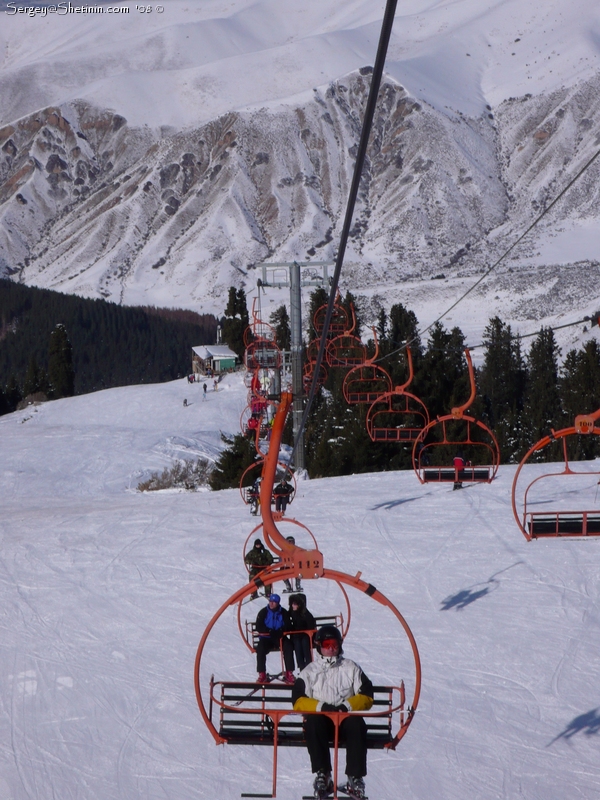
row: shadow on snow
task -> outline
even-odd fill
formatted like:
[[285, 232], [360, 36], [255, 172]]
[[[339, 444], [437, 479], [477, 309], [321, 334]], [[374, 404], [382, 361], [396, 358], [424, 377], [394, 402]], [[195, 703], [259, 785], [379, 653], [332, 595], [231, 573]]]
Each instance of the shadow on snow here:
[[592, 736], [600, 733], [600, 709], [596, 708], [574, 718], [563, 731], [552, 740], [547, 746], [551, 746], [555, 742], [560, 739], [564, 739], [569, 740], [578, 733], [582, 733], [587, 736]]
[[464, 589], [444, 599], [441, 604], [441, 610], [446, 611], [454, 608], [459, 612], [472, 603], [489, 594], [500, 586], [500, 581], [497, 580], [497, 576], [506, 571], [525, 562], [519, 561], [514, 564], [493, 574], [485, 583], [476, 584], [470, 588]]
[[377, 505], [373, 506], [370, 510], [374, 511], [384, 508], [382, 509], [390, 510], [395, 507], [411, 502], [422, 499], [432, 492], [429, 492], [425, 495], [421, 495], [417, 497], [405, 498], [394, 500], [386, 501]]

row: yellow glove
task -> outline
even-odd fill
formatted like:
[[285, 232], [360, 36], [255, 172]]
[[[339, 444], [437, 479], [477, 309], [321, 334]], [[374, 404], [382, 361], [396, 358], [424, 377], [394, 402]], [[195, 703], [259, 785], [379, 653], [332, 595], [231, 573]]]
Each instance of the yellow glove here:
[[354, 711], [366, 711], [370, 710], [373, 705], [373, 698], [362, 694], [356, 694], [347, 699], [345, 702], [349, 704], [353, 712]]
[[317, 710], [318, 700], [314, 698], [310, 698], [303, 696], [297, 699], [293, 707], [295, 711], [308, 712], [315, 711]]

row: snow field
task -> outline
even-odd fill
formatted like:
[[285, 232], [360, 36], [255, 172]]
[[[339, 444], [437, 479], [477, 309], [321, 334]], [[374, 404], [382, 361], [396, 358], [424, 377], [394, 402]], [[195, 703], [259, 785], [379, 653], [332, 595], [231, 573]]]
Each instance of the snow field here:
[[[0, 738], [0, 789], [7, 800], [86, 799], [235, 800], [243, 791], [269, 792], [271, 765], [269, 748], [216, 747], [198, 712], [192, 687], [195, 652], [204, 628], [220, 605], [245, 582], [242, 545], [256, 524], [236, 491], [136, 493], [138, 476], [163, 467], [183, 452], [215, 455], [221, 446], [218, 431], [236, 432], [246, 393], [240, 376], [227, 377], [203, 404], [200, 383], [190, 387], [184, 380], [153, 386], [124, 387], [47, 404], [0, 418]], [[301, 482], [289, 513], [313, 531], [328, 567], [354, 574], [358, 571], [396, 604], [415, 634], [423, 665], [423, 688], [417, 715], [396, 753], [369, 753], [368, 796], [388, 800], [523, 798], [541, 800], [596, 797], [600, 789], [596, 734], [600, 731], [597, 540], [526, 542], [516, 528], [509, 505], [513, 467], [502, 467], [495, 483], [452, 492], [451, 487], [421, 486], [411, 472], [374, 474]], [[352, 620], [344, 650], [375, 680], [394, 682], [404, 676], [410, 698], [415, 684], [408, 644], [387, 612], [363, 596], [351, 592]], [[204, 677], [253, 679], [256, 664], [238, 634], [235, 609], [228, 609], [210, 636], [201, 669]], [[308, 757], [301, 749], [280, 749], [278, 798], [292, 800], [311, 790]], [[339, 590], [328, 581], [304, 581], [310, 609], [317, 614], [344, 610]], [[568, 500], [586, 505], [595, 487], [590, 477]], [[242, 618], [252, 619], [264, 600], [244, 605]], [[309, 537], [296, 529], [299, 544]]]

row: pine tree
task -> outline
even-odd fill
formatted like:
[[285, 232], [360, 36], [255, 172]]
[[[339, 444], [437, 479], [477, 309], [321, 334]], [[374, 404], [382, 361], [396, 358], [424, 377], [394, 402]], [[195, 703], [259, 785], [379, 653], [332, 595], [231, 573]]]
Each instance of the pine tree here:
[[48, 354], [48, 369], [52, 395], [54, 398], [69, 397], [74, 395], [74, 372], [72, 362], [72, 349], [65, 326], [59, 323], [51, 333]]
[[246, 296], [243, 289], [236, 290], [235, 287], [229, 287], [228, 302], [225, 311], [225, 316], [222, 323], [222, 333], [223, 339], [230, 348], [241, 358], [243, 358], [245, 349], [244, 337], [244, 333], [249, 324], [249, 317], [246, 300]]
[[5, 392], [5, 397], [9, 412], [11, 412], [15, 410], [18, 404], [23, 398], [22, 393], [18, 385], [16, 378], [13, 373], [10, 377]]
[[0, 387], [0, 416], [9, 413], [11, 410], [7, 397], [1, 386]]
[[388, 329], [388, 321], [386, 312], [384, 308], [381, 308], [377, 316], [376, 331], [380, 353], [381, 356], [385, 356], [389, 352]]
[[25, 397], [37, 393], [42, 393], [47, 394], [49, 389], [47, 376], [43, 370], [39, 369], [34, 355], [31, 355], [28, 370], [26, 374], [23, 389], [23, 393]]
[[209, 478], [209, 485], [214, 491], [229, 488], [237, 488], [244, 471], [255, 461], [256, 451], [250, 439], [240, 434], [236, 434], [232, 439], [222, 435], [222, 441], [229, 446], [222, 451]]
[[291, 348], [291, 336], [290, 321], [286, 306], [281, 304], [270, 316], [269, 320], [275, 329], [275, 338], [277, 346], [283, 351], [289, 351]]
[[418, 320], [414, 313], [399, 303], [391, 307], [389, 317], [389, 325], [387, 331], [387, 347], [381, 352], [391, 354], [389, 359], [384, 359], [382, 365], [389, 373], [395, 386], [402, 384], [408, 379], [406, 356], [404, 346], [409, 343], [415, 375], [415, 384], [410, 387], [409, 391], [414, 392], [419, 385], [418, 379], [423, 355], [422, 346], [418, 331]]
[[[559, 382], [564, 416], [563, 424], [567, 427], [571, 427], [577, 415], [592, 413], [600, 408], [600, 349], [596, 340], [591, 340], [585, 344], [582, 351], [571, 350], [567, 355], [563, 365]], [[600, 449], [597, 437], [584, 435], [569, 439], [569, 458], [574, 459], [588, 459], [593, 458], [600, 454]]]
[[[521, 454], [524, 454], [529, 447], [546, 435], [553, 429], [559, 428], [563, 418], [558, 381], [558, 359], [560, 352], [551, 328], [542, 328], [540, 332], [532, 344], [527, 358], [528, 376], [523, 413], [522, 440]], [[540, 456], [549, 461], [562, 458], [559, 449], [555, 447], [545, 448]]]
[[457, 326], [450, 333], [437, 321], [431, 330], [427, 348], [421, 362], [415, 382], [416, 393], [427, 406], [431, 418], [450, 413], [452, 407], [463, 404], [468, 399], [469, 393], [468, 369], [464, 355], [464, 335]]
[[485, 421], [494, 432], [498, 441], [504, 461], [515, 461], [519, 452], [521, 420], [523, 407], [526, 373], [525, 365], [521, 353], [519, 337], [513, 337], [510, 326], [505, 325], [497, 316], [491, 319], [484, 331], [483, 339], [485, 350], [484, 363], [479, 374], [479, 383], [482, 395]]
[[307, 334], [309, 342], [317, 338], [321, 335], [317, 333], [314, 326], [314, 316], [317, 310], [328, 303], [328, 294], [323, 288], [319, 287], [313, 291], [310, 295], [308, 313], [308, 327]]

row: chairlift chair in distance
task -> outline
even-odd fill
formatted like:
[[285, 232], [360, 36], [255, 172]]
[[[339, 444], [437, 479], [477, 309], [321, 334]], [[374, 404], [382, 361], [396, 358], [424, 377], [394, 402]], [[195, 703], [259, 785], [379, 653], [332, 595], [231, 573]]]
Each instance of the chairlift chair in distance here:
[[412, 382], [414, 376], [411, 349], [407, 345], [405, 349], [409, 374], [405, 383], [389, 391], [382, 394], [374, 399], [366, 414], [366, 425], [368, 434], [373, 442], [395, 442], [411, 444], [420, 436], [423, 430], [429, 423], [430, 419], [427, 407], [417, 396], [407, 391], [408, 387]]
[[371, 403], [392, 390], [392, 381], [387, 371], [375, 363], [378, 359], [379, 353], [379, 347], [375, 328], [373, 328], [374, 346], [374, 352], [371, 358], [349, 370], [345, 375], [342, 387], [344, 398], [349, 405]]
[[[573, 426], [556, 431], [553, 430], [530, 448], [521, 461], [514, 475], [511, 494], [513, 514], [519, 528], [527, 540], [560, 537], [580, 538], [600, 536], [600, 504], [598, 500], [598, 490], [600, 482], [600, 469], [597, 462], [585, 462], [590, 469], [573, 469], [568, 454], [568, 444], [579, 436], [600, 437], [600, 427], [596, 424], [600, 416], [600, 409], [593, 414], [576, 416]], [[549, 463], [544, 466], [544, 471], [526, 484], [525, 469], [531, 470], [530, 461], [534, 455], [541, 453], [557, 442], [561, 447], [563, 463]], [[573, 489], [579, 483], [582, 488], [583, 502], [577, 503], [583, 507], [574, 510]], [[545, 488], [550, 492], [546, 497], [538, 497]], [[570, 491], [565, 491], [564, 484], [568, 484]]]
[[276, 340], [276, 332], [273, 326], [262, 321], [260, 315], [260, 305], [258, 297], [254, 297], [252, 307], [252, 321], [245, 329], [243, 335], [243, 341], [246, 348], [255, 340], [261, 339], [273, 342]]
[[[466, 413], [476, 397], [476, 389], [474, 371], [470, 352], [466, 347], [465, 352], [468, 367], [470, 384], [470, 395], [466, 403], [452, 409], [450, 414], [439, 416], [424, 427], [414, 442], [412, 457], [414, 470], [421, 483], [445, 482], [460, 483], [490, 483], [495, 477], [499, 467], [500, 455], [498, 443], [494, 434], [485, 424]], [[460, 452], [470, 461], [483, 461], [483, 466], [476, 463], [459, 467], [443, 466], [443, 462], [448, 463]], [[431, 462], [437, 460], [442, 462], [439, 466]]]
[[[345, 307], [341, 304], [341, 300], [338, 293], [333, 307], [327, 335], [330, 339], [345, 333], [351, 333], [355, 326], [355, 319], [351, 319]], [[328, 304], [324, 304], [317, 309], [313, 316], [313, 326], [316, 334], [319, 338], [322, 333], [324, 326]]]

